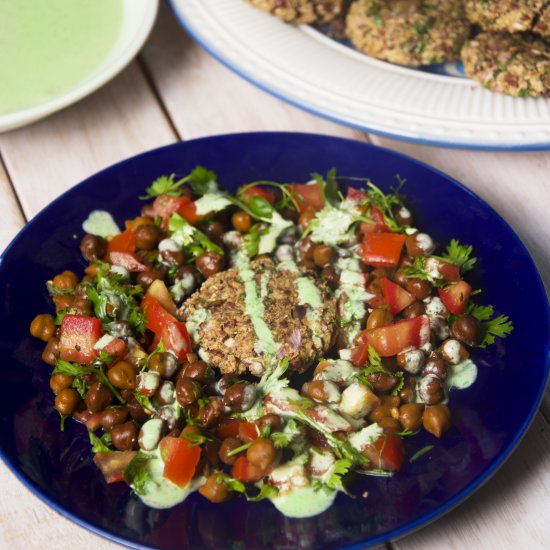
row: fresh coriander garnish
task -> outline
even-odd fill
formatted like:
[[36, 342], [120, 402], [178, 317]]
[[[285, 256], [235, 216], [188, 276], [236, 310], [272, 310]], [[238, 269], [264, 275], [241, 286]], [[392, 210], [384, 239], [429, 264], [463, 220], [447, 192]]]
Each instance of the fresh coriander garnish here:
[[471, 303], [468, 308], [468, 313], [480, 321], [483, 335], [481, 342], [476, 347], [484, 348], [494, 343], [496, 338], [505, 338], [513, 331], [514, 327], [512, 322], [508, 316], [502, 315], [493, 318], [494, 310], [493, 305], [485, 306], [481, 306]]
[[217, 179], [217, 175], [213, 172], [201, 166], [196, 166], [188, 175], [177, 180], [175, 174], [159, 176], [146, 190], [147, 195], [138, 198], [145, 200], [157, 197], [161, 195], [178, 196], [182, 195], [181, 189], [184, 184], [188, 183], [195, 194], [201, 196], [209, 192], [214, 192], [218, 190]]
[[439, 257], [442, 260], [458, 266], [462, 274], [473, 269], [478, 259], [472, 256], [473, 247], [470, 245], [462, 245], [457, 239], [452, 239], [446, 249], [445, 254]]

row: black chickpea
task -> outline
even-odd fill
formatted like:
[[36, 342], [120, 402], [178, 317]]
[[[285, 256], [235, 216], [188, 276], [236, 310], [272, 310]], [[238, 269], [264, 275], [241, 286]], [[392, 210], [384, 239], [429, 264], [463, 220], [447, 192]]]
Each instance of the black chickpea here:
[[41, 356], [43, 361], [49, 365], [54, 366], [57, 358], [59, 357], [59, 339], [55, 337], [51, 337], [48, 341], [43, 351]]
[[316, 265], [322, 268], [327, 266], [331, 264], [334, 258], [334, 250], [332, 247], [324, 245], [316, 245], [313, 250], [313, 259]]
[[387, 416], [380, 419], [377, 423], [384, 431], [386, 433], [398, 433], [402, 431], [402, 427], [400, 422], [398, 419], [391, 416]]
[[442, 383], [440, 379], [432, 375], [428, 375], [428, 376], [421, 378], [418, 387], [418, 393], [421, 400], [428, 405], [433, 405], [441, 402], [444, 398], [444, 392]]
[[120, 451], [125, 451], [132, 450], [136, 447], [138, 436], [138, 431], [134, 421], [129, 421], [122, 424], [119, 424], [112, 427], [111, 434], [113, 446]]
[[256, 388], [254, 384], [237, 383], [230, 386], [226, 391], [223, 397], [223, 405], [230, 408], [236, 412], [243, 412], [251, 408], [254, 403], [256, 396]]
[[56, 395], [54, 403], [54, 407], [59, 413], [67, 416], [72, 414], [77, 408], [80, 402], [80, 397], [77, 391], [71, 388], [65, 388]]
[[120, 361], [110, 368], [107, 374], [109, 380], [113, 386], [119, 389], [126, 389], [131, 390], [136, 388], [136, 373], [132, 365], [125, 361]]
[[241, 233], [247, 233], [250, 229], [252, 224], [252, 220], [250, 215], [246, 212], [242, 211], [238, 211], [233, 214], [231, 218], [231, 221], [234, 228]]
[[397, 377], [381, 372], [368, 375], [367, 378], [369, 382], [377, 392], [386, 393], [390, 391], [395, 387], [397, 383]]
[[46, 342], [54, 335], [56, 328], [54, 320], [52, 316], [48, 314], [38, 314], [33, 320], [30, 325], [30, 331], [31, 335], [42, 340]]
[[249, 462], [257, 466], [263, 470], [266, 470], [275, 460], [277, 453], [274, 444], [270, 439], [264, 438], [255, 439], [247, 450], [246, 457]]
[[204, 233], [211, 239], [217, 242], [220, 240], [225, 231], [224, 225], [218, 220], [212, 218], [206, 225], [204, 229]]
[[147, 270], [137, 274], [136, 280], [137, 284], [141, 286], [144, 290], [148, 289], [151, 284], [152, 284], [154, 280], [163, 280], [163, 273], [157, 270]]
[[422, 419], [424, 428], [438, 438], [451, 427], [451, 413], [447, 406], [443, 404], [439, 404], [425, 408]]
[[309, 207], [306, 207], [299, 216], [298, 220], [298, 224], [302, 230], [306, 229], [310, 221], [315, 218], [316, 212], [313, 208]]
[[321, 274], [321, 279], [324, 280], [331, 289], [334, 290], [338, 287], [340, 277], [338, 273], [334, 267], [330, 265], [323, 267]]
[[94, 235], [87, 234], [83, 238], [80, 245], [80, 249], [83, 256], [87, 261], [92, 261], [100, 259], [104, 256], [107, 248], [107, 241], [102, 237]]
[[166, 250], [160, 251], [160, 255], [164, 264], [170, 267], [178, 267], [182, 265], [185, 260], [185, 256], [182, 251]]
[[401, 286], [405, 288], [407, 284], [410, 279], [406, 277], [405, 273], [402, 269], [398, 269], [395, 273], [393, 277], [393, 281]]
[[219, 473], [214, 473], [208, 477], [204, 485], [199, 488], [199, 493], [213, 503], [221, 503], [229, 499], [231, 495], [231, 492], [224, 480], [223, 476]]
[[195, 262], [196, 267], [205, 278], [209, 278], [211, 276], [216, 274], [222, 270], [224, 266], [224, 257], [220, 254], [216, 252], [206, 252], [199, 257]]
[[190, 405], [195, 402], [200, 394], [201, 389], [199, 384], [195, 381], [190, 378], [184, 377], [180, 377], [177, 382], [176, 387], [176, 396], [178, 401], [180, 405], [185, 406]]
[[183, 372], [184, 376], [188, 377], [201, 383], [205, 383], [213, 378], [213, 374], [212, 370], [207, 363], [201, 360], [197, 360], [185, 366]]
[[113, 407], [108, 407], [101, 413], [100, 424], [103, 429], [107, 431], [111, 431], [114, 426], [124, 423], [128, 417], [129, 413], [128, 408], [124, 406], [111, 406]]
[[416, 300], [422, 300], [428, 297], [431, 293], [432, 289], [432, 285], [427, 281], [421, 279], [415, 278], [411, 278], [413, 279], [408, 279], [405, 285], [405, 289], [412, 294], [418, 299]]
[[421, 301], [416, 301], [405, 308], [401, 313], [402, 317], [406, 319], [415, 318], [425, 313], [425, 306]]
[[162, 238], [162, 231], [155, 223], [146, 223], [144, 224], [138, 225], [134, 232], [136, 237], [136, 247], [142, 250], [151, 250], [156, 247]]
[[113, 397], [111, 390], [99, 382], [92, 384], [88, 390], [85, 397], [86, 408], [91, 412], [99, 412], [112, 403]]
[[140, 403], [134, 399], [133, 399], [127, 401], [126, 406], [132, 419], [138, 422], [143, 422], [147, 420], [149, 416]]
[[222, 442], [219, 449], [218, 454], [219, 458], [221, 462], [227, 465], [233, 465], [236, 461], [238, 457], [238, 453], [234, 455], [230, 455], [230, 453], [241, 446], [242, 446], [242, 442], [238, 439], [234, 437], [226, 437]]
[[67, 270], [55, 276], [52, 281], [53, 284], [57, 289], [66, 291], [70, 290], [74, 290], [78, 283], [78, 278], [76, 274], [71, 271]]
[[313, 251], [316, 245], [311, 239], [310, 237], [305, 237], [307, 238], [301, 239], [298, 243], [298, 255], [300, 259], [304, 260], [308, 259], [309, 260], [313, 260]]
[[165, 352], [158, 352], [152, 356], [149, 362], [149, 371], [156, 372], [164, 379], [170, 379], [176, 371], [178, 367], [177, 359], [171, 353]]
[[452, 336], [470, 346], [474, 346], [479, 343], [481, 336], [481, 323], [474, 317], [468, 314], [462, 314], [455, 319], [451, 325], [451, 332]]
[[223, 412], [223, 403], [221, 398], [217, 397], [208, 397], [208, 403], [200, 407], [199, 412], [199, 419], [204, 426], [207, 427], [212, 425], [219, 419]]
[[424, 404], [418, 403], [405, 403], [399, 409], [399, 420], [403, 428], [414, 432], [420, 429], [422, 425], [422, 416], [424, 409]]
[[56, 373], [51, 376], [49, 384], [52, 391], [56, 394], [60, 393], [63, 389], [70, 388], [73, 382], [74, 377], [68, 375]]
[[441, 380], [445, 380], [448, 374], [446, 365], [442, 358], [436, 353], [432, 353], [427, 359], [421, 372], [421, 375], [424, 376], [433, 375]]
[[271, 433], [281, 431], [283, 428], [283, 424], [281, 419], [277, 414], [269, 413], [259, 418], [256, 422], [261, 432], [266, 426], [270, 426]]

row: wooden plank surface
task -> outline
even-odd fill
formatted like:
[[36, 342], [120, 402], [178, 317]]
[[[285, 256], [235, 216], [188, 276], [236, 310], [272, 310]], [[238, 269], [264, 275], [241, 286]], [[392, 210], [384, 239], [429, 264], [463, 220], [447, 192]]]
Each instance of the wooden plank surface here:
[[161, 4], [157, 24], [142, 54], [145, 64], [163, 103], [182, 139], [189, 139], [208, 135], [252, 131], [300, 131], [333, 135], [365, 140], [366, 136], [360, 132], [321, 119], [282, 102], [245, 81], [213, 58], [189, 38], [166, 5]]

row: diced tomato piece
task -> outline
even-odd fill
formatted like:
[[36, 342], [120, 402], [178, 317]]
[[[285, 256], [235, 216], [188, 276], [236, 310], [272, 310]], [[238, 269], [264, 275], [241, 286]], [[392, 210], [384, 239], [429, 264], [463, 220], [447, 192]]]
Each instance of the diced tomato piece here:
[[397, 284], [386, 278], [381, 279], [381, 287], [385, 301], [392, 315], [397, 315], [404, 309], [416, 301], [416, 297]]
[[107, 483], [111, 483], [123, 481], [123, 471], [137, 454], [137, 451], [108, 451], [95, 454], [93, 460], [102, 473]]
[[134, 231], [141, 225], [151, 225], [155, 222], [149, 217], [143, 216], [139, 216], [133, 219], [125, 220], [125, 228]]
[[161, 456], [164, 462], [164, 467], [163, 476], [181, 488], [185, 487], [193, 477], [201, 455], [201, 447], [197, 445], [194, 446], [187, 440], [170, 436], [166, 436], [160, 441], [159, 448]]
[[386, 433], [378, 438], [374, 443], [374, 445], [370, 445], [361, 452], [370, 459], [369, 469], [381, 469], [387, 471], [398, 471], [404, 462], [405, 454], [404, 446], [401, 438], [394, 434]]
[[140, 305], [141, 309], [145, 312], [146, 328], [158, 335], [162, 335], [165, 325], [172, 323], [177, 323], [177, 319], [162, 307], [158, 300], [149, 294], [145, 294]]
[[84, 365], [89, 364], [98, 356], [98, 351], [93, 348], [103, 333], [100, 319], [93, 317], [89, 317], [77, 315], [66, 315], [63, 319], [60, 330], [60, 340], [59, 344], [60, 354], [60, 358], [63, 360], [74, 362]]
[[268, 201], [271, 205], [275, 205], [276, 197], [272, 190], [268, 190], [259, 186], [252, 186], [245, 189], [242, 193], [242, 197], [245, 203], [250, 202], [251, 198], [255, 196], [258, 196]]
[[425, 268], [427, 272], [435, 271], [439, 272], [445, 282], [455, 282], [460, 280], [460, 271], [458, 266], [434, 257], [427, 258]]
[[123, 339], [119, 338], [115, 338], [104, 347], [102, 348], [104, 352], [114, 357], [114, 362], [121, 360], [127, 353], [128, 349], [127, 345]]
[[102, 412], [97, 412], [93, 413], [88, 410], [84, 410], [82, 411], [75, 411], [73, 414], [73, 418], [80, 423], [85, 424], [87, 429], [93, 431], [98, 430], [101, 426], [101, 422]]
[[107, 248], [106, 257], [109, 258], [110, 253], [115, 252], [134, 252], [136, 248], [136, 236], [134, 232], [130, 229], [126, 229], [125, 231], [115, 236], [107, 242]]
[[323, 209], [325, 205], [323, 194], [319, 185], [315, 183], [316, 184], [293, 184], [292, 189], [295, 197], [300, 205], [300, 212], [304, 211], [308, 207], [310, 207], [316, 211]]
[[168, 226], [168, 221], [170, 217], [174, 212], [178, 212], [183, 206], [191, 202], [190, 198], [186, 196], [175, 197], [167, 195], [159, 195], [152, 204], [153, 213], [155, 217], [159, 216], [161, 219], [161, 228], [165, 230]]
[[393, 324], [371, 330], [367, 334], [368, 343], [383, 357], [389, 357], [408, 350], [419, 348], [429, 342], [430, 336], [430, 323], [429, 319], [426, 315], [422, 315], [412, 319], [405, 319]]
[[196, 225], [200, 220], [204, 218], [204, 215], [198, 215], [196, 211], [196, 206], [194, 202], [191, 201], [184, 204], [178, 208], [177, 212], [188, 222], [192, 225]]
[[368, 358], [368, 343], [363, 343], [352, 349], [351, 356], [351, 361], [355, 366], [360, 367], [364, 366]]
[[450, 313], [455, 314], [460, 314], [464, 313], [466, 304], [472, 292], [472, 287], [466, 282], [462, 280], [454, 283], [444, 288], [439, 288], [438, 291], [441, 300]]
[[231, 472], [232, 477], [243, 483], [252, 483], [261, 479], [267, 474], [267, 470], [264, 470], [248, 461], [246, 457], [240, 456], [233, 465]]
[[146, 294], [151, 296], [157, 300], [163, 308], [167, 310], [170, 314], [175, 315], [177, 308], [167, 287], [163, 280], [158, 279], [153, 281], [151, 285], [147, 288]]
[[355, 188], [351, 186], [349, 186], [347, 192], [346, 198], [352, 201], [356, 202], [360, 202], [364, 201], [367, 197], [365, 193], [361, 190]]
[[260, 436], [260, 432], [257, 424], [253, 422], [240, 422], [238, 430], [238, 434], [240, 439], [244, 442], [248, 442], [252, 441], [256, 439]]
[[393, 233], [372, 233], [364, 235], [362, 253], [362, 259], [366, 264], [377, 267], [393, 267], [398, 264], [401, 254], [402, 249], [406, 239], [405, 235]]
[[384, 297], [381, 295], [376, 295], [368, 301], [369, 306], [373, 308], [379, 308], [385, 306], [386, 304]]
[[216, 435], [222, 440], [228, 437], [237, 437], [239, 432], [239, 426], [241, 421], [237, 419], [226, 419], [219, 424], [216, 428]]
[[106, 260], [111, 264], [123, 267], [130, 272], [140, 272], [147, 271], [149, 268], [135, 253], [131, 252], [111, 251], [106, 256]]
[[161, 334], [161, 340], [167, 349], [173, 352], [179, 361], [183, 361], [186, 357], [186, 355], [192, 351], [192, 347], [191, 340], [184, 322], [175, 321], [177, 322], [171, 322], [165, 325]]

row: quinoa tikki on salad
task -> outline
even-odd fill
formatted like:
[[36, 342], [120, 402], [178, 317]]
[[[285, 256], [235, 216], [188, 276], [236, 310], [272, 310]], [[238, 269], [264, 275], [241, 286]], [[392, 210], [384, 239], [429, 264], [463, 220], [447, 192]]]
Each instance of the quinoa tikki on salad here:
[[[253, 182], [239, 187], [234, 195], [220, 190], [216, 174], [199, 165], [186, 176], [161, 176], [147, 188], [141, 213], [125, 221], [123, 231], [107, 211], [93, 211], [85, 222], [80, 250], [87, 263], [82, 275], [64, 270], [46, 283], [56, 311], [37, 315], [30, 325], [31, 334], [45, 342], [42, 358], [52, 368], [50, 384], [61, 423], [78, 421], [87, 428], [95, 463], [108, 483], [125, 482], [145, 504], [158, 508], [174, 507], [194, 491], [216, 504], [238, 497], [254, 501], [269, 499], [278, 510], [291, 517], [314, 516], [330, 507], [338, 491], [354, 495], [354, 474], [394, 475], [403, 467], [411, 438], [422, 429], [439, 439], [452, 427], [452, 389], [467, 389], [476, 380], [475, 350], [507, 336], [514, 327], [505, 315], [497, 315], [490, 305], [476, 303], [468, 277], [477, 262], [472, 247], [453, 239], [444, 247], [417, 226], [398, 188], [387, 194], [365, 178], [338, 178], [333, 170], [306, 183]], [[338, 182], [354, 184], [341, 189]]]

